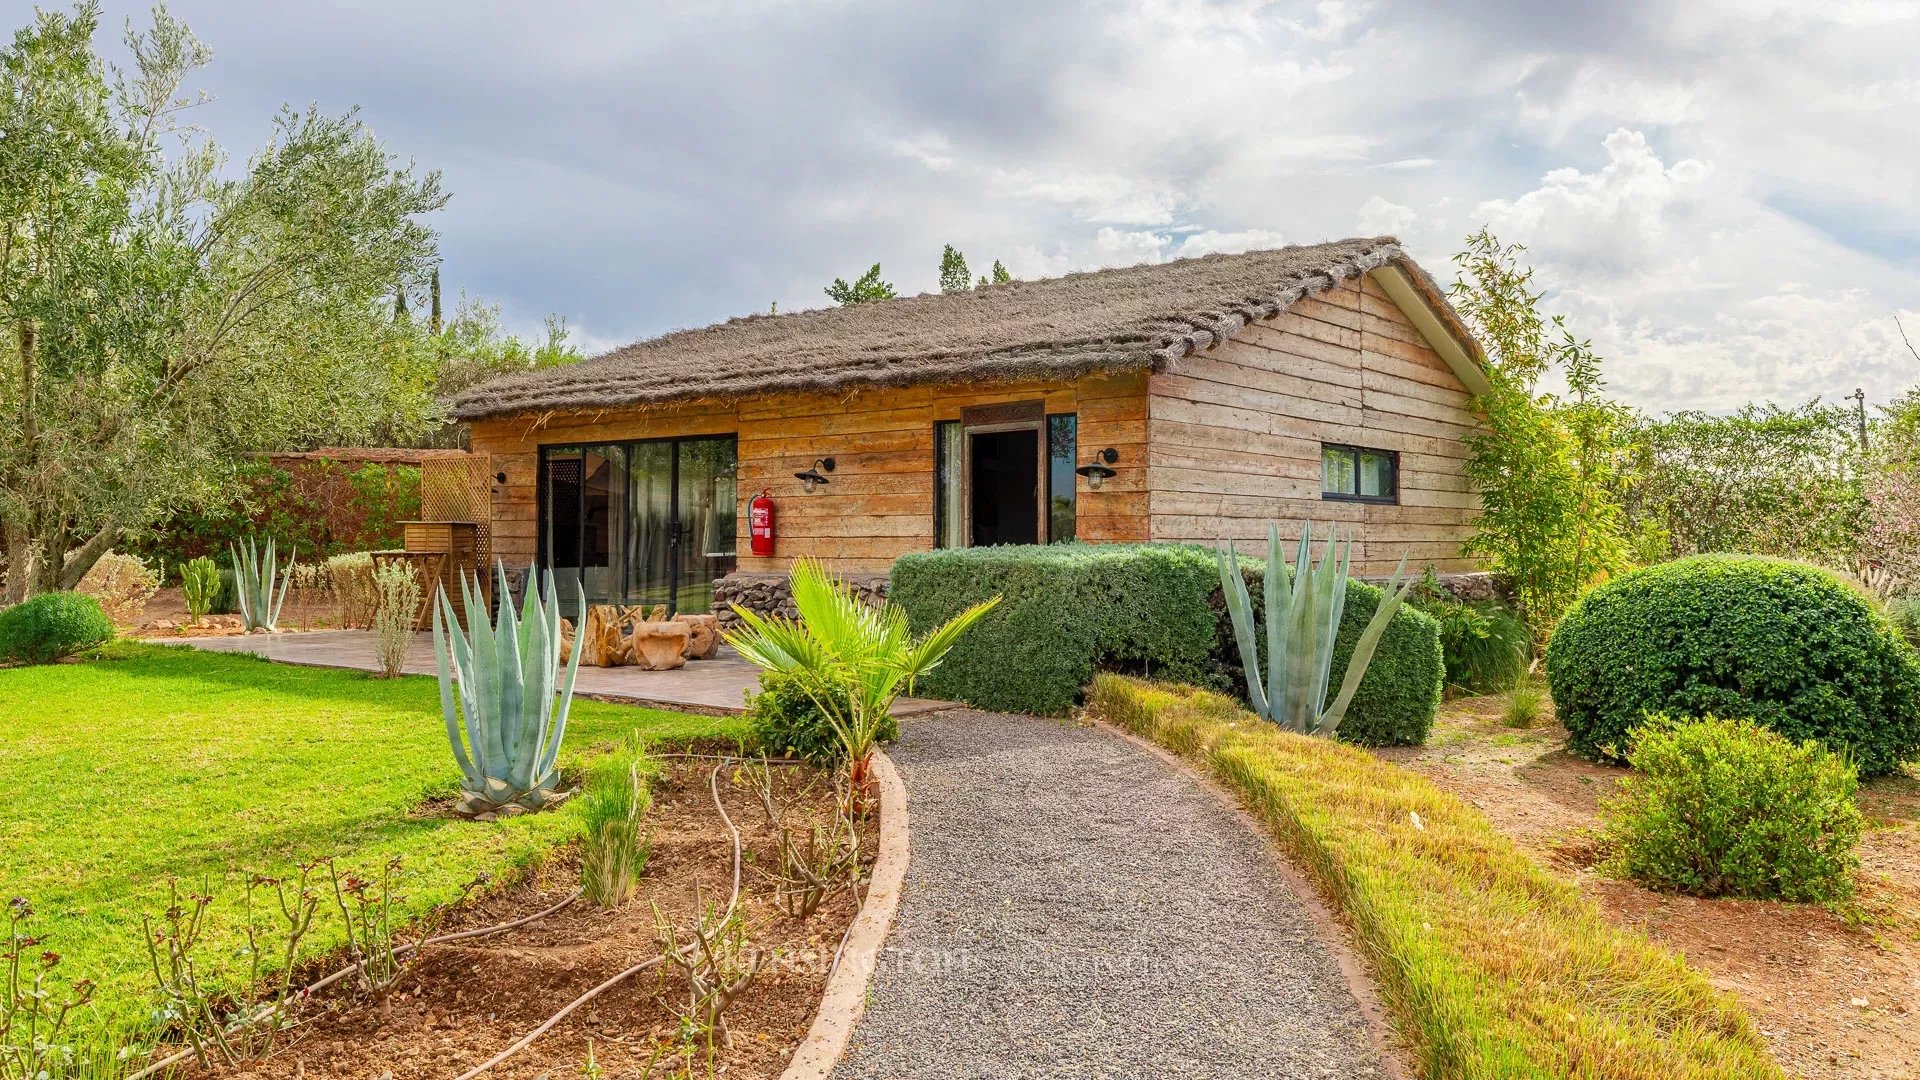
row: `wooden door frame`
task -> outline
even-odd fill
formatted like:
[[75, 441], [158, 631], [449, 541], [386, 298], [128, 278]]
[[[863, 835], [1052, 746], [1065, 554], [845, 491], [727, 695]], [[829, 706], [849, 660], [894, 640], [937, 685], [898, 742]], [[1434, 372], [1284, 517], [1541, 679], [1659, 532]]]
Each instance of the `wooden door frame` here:
[[1048, 465], [1047, 415], [1044, 400], [1035, 400], [971, 407], [963, 410], [960, 419], [962, 536], [966, 547], [973, 547], [973, 493], [974, 471], [972, 437], [977, 434], [1027, 430], [1036, 432], [1036, 453], [1034, 482], [1035, 512], [1035, 545], [1048, 543], [1049, 520], [1046, 476]]

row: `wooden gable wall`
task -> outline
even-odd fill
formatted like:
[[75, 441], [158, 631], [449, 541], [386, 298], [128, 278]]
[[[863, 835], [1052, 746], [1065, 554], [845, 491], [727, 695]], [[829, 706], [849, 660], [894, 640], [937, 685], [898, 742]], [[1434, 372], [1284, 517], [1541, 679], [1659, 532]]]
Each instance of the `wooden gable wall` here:
[[[1354, 556], [1358, 574], [1387, 574], [1405, 553], [1412, 568], [1431, 563], [1442, 571], [1478, 568], [1459, 553], [1479, 503], [1464, 474], [1465, 436], [1476, 424], [1466, 387], [1369, 276], [1300, 301], [1284, 314], [1251, 325], [1230, 341], [1182, 360], [1148, 380], [1150, 529], [1153, 540], [1212, 543], [1228, 538], [1243, 550], [1264, 552], [1268, 522], [1279, 521], [1284, 536], [1297, 539], [1300, 520], [1352, 528], [1358, 538]], [[1323, 441], [1398, 452], [1400, 497], [1397, 506], [1321, 499], [1320, 447]]]

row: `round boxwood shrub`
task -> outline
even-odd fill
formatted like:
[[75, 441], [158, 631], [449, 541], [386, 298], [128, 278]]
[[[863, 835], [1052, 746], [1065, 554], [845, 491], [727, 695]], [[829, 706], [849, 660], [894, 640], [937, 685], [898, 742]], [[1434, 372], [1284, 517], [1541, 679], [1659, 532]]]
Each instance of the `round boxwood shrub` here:
[[[831, 767], [844, 761], [843, 744], [826, 715], [808, 692], [812, 676], [768, 670], [760, 673], [759, 690], [749, 698], [746, 711], [750, 729], [759, 746], [767, 753], [799, 757], [818, 765]], [[822, 696], [833, 694], [844, 715], [852, 693], [849, 687], [830, 684], [825, 691], [814, 691]], [[889, 742], [898, 737], [898, 723], [890, 715], [881, 726], [878, 741]]]
[[1748, 720], [1703, 719], [1674, 721], [1655, 715], [1631, 735], [1627, 756], [1636, 773], [1622, 781], [1619, 794], [1601, 803], [1607, 823], [1609, 868], [1653, 887], [1700, 896], [1823, 901], [1850, 896], [1863, 820], [1854, 800], [1857, 781], [1854, 768], [1844, 758], [1812, 741], [1795, 743]]
[[0, 660], [45, 663], [54, 661], [106, 643], [113, 638], [113, 625], [97, 601], [89, 596], [73, 592], [54, 592], [42, 594], [0, 612]]
[[1627, 751], [1630, 736], [1648, 714], [1746, 716], [1796, 742], [1810, 739], [1851, 755], [1861, 776], [1886, 775], [1920, 750], [1920, 658], [1871, 605], [1829, 573], [1804, 564], [1754, 556], [1702, 555], [1637, 570], [1599, 586], [1568, 611], [1550, 641], [1546, 660], [1551, 693], [1573, 751], [1596, 759], [1619, 760]]

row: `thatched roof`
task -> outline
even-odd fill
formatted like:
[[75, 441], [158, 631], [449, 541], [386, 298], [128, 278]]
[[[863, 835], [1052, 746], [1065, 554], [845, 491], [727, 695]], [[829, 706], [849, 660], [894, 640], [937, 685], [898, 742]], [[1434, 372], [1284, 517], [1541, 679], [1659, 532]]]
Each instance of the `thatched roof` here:
[[982, 287], [959, 294], [932, 294], [780, 315], [756, 315], [642, 341], [580, 363], [505, 376], [467, 390], [453, 400], [454, 415], [463, 420], [526, 412], [587, 410], [695, 399], [730, 399], [771, 394], [934, 383], [1070, 379], [1097, 371], [1162, 370], [1195, 350], [1229, 339], [1250, 322], [1283, 312], [1301, 298], [1389, 263], [1401, 265], [1450, 329], [1471, 343], [1432, 281], [1405, 255], [1394, 237], [1378, 237], [1181, 260]]

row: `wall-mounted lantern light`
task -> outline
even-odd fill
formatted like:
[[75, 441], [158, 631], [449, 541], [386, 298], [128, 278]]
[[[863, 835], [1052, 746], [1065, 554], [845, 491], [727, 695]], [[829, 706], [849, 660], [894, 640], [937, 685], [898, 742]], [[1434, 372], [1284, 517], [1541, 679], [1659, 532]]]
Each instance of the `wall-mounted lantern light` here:
[[1096, 453], [1093, 461], [1076, 469], [1075, 472], [1086, 479], [1089, 490], [1099, 490], [1104, 481], [1116, 475], [1115, 469], [1109, 467], [1119, 459], [1116, 448], [1108, 447]]
[[794, 474], [803, 484], [806, 491], [811, 492], [819, 486], [831, 482], [824, 474], [834, 472], [835, 462], [832, 457], [818, 459], [807, 469]]

